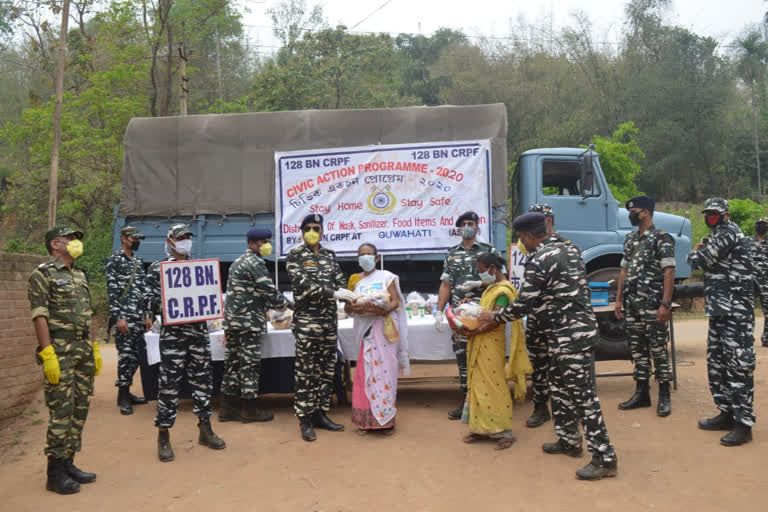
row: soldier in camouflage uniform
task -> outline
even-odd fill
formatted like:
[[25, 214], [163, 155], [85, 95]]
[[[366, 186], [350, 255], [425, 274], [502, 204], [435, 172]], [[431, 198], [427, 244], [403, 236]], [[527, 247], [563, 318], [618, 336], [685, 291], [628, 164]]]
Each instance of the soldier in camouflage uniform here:
[[[199, 419], [199, 443], [217, 450], [225, 448], [225, 442], [213, 433], [210, 421], [212, 413], [211, 397], [212, 391], [212, 376], [210, 343], [205, 321], [170, 325], [162, 325], [159, 342], [160, 356], [159, 385], [155, 425], [158, 429], [158, 457], [163, 462], [173, 461], [175, 456], [170, 444], [169, 430], [174, 424], [177, 413], [182, 378], [185, 373], [192, 391], [194, 402], [193, 412]], [[186, 224], [174, 224], [168, 230], [166, 243], [171, 255], [163, 261], [187, 260], [191, 251], [193, 234]], [[162, 314], [161, 270], [159, 261], [152, 264], [146, 276], [144, 293], [146, 310], [152, 314]]]
[[765, 318], [768, 318], [768, 236], [768, 217], [759, 217], [755, 224], [755, 234], [751, 239], [754, 250], [753, 257], [756, 286], [756, 293], [759, 296], [764, 318], [763, 332], [761, 338], [761, 345], [768, 348], [768, 323]]
[[292, 249], [286, 258], [286, 269], [290, 278], [294, 295], [295, 311], [292, 330], [294, 335], [296, 352], [295, 367], [296, 392], [294, 402], [294, 408], [299, 419], [302, 438], [306, 441], [316, 440], [315, 427], [338, 432], [345, 426], [332, 422], [326, 414], [330, 407], [337, 353], [337, 312], [336, 299], [354, 302], [355, 294], [346, 288], [347, 281], [338, 264], [334, 252], [320, 245], [323, 232], [323, 219], [321, 215], [311, 214], [302, 219], [301, 228], [305, 242]]
[[86, 273], [73, 263], [82, 252], [82, 232], [58, 225], [47, 232], [45, 238], [47, 251], [55, 258], [33, 270], [29, 279], [28, 294], [39, 347], [37, 351], [38, 362], [43, 364], [45, 401], [50, 413], [44, 452], [48, 459], [46, 489], [61, 494], [78, 493], [81, 484], [95, 481], [97, 475], [80, 470], [73, 463], [74, 454], [81, 449], [82, 432], [88, 414], [90, 398], [93, 393], [94, 376], [100, 373], [102, 362], [98, 343], [89, 341], [92, 313], [89, 287]]
[[727, 200], [720, 198], [711, 198], [706, 201], [704, 210], [705, 222], [713, 230], [706, 243], [699, 243], [686, 259], [692, 268], [705, 270], [705, 283], [706, 313], [709, 318], [709, 328], [707, 344], [707, 366], [710, 390], [716, 405], [720, 412], [716, 417], [698, 421], [699, 428], [706, 430], [731, 430], [721, 440], [721, 444], [728, 446], [738, 446], [752, 440], [751, 428], [755, 421], [753, 406], [755, 357], [753, 333], [754, 321], [754, 283], [751, 242], [742, 233], [738, 226], [730, 220]]
[[[483, 292], [484, 287], [478, 275], [476, 262], [479, 255], [485, 252], [498, 253], [492, 245], [477, 241], [479, 217], [475, 212], [467, 211], [457, 218], [455, 226], [459, 228], [463, 241], [449, 250], [444, 260], [438, 297], [438, 302], [435, 314], [435, 326], [438, 330], [442, 330], [444, 319], [443, 311], [448, 301], [454, 309], [465, 300], [479, 302]], [[452, 336], [453, 350], [456, 355], [461, 390], [466, 396], [467, 390], [467, 337], [458, 333], [454, 332]], [[463, 399], [460, 407], [447, 413], [450, 419], [457, 420], [461, 418], [464, 403]]]
[[246, 235], [248, 248], [230, 267], [226, 291], [227, 297], [224, 312], [224, 328], [226, 335], [226, 351], [225, 372], [222, 384], [222, 400], [218, 421], [241, 421], [245, 423], [257, 421], [271, 421], [274, 417], [273, 413], [258, 409], [255, 401], [258, 396], [261, 359], [262, 340], [267, 330], [266, 310], [270, 308], [282, 309], [291, 304], [275, 286], [263, 258], [271, 254], [272, 248], [270, 241], [273, 233], [268, 229], [250, 229]]
[[592, 364], [592, 349], [599, 338], [596, 321], [592, 308], [585, 268], [579, 252], [575, 247], [546, 234], [545, 215], [531, 212], [516, 218], [512, 226], [531, 255], [525, 265], [524, 281], [518, 297], [513, 303], [494, 313], [486, 312], [481, 317], [481, 328], [491, 327], [495, 324], [509, 322], [534, 312], [547, 340], [550, 360], [549, 377], [555, 431], [559, 438], [556, 442], [542, 445], [543, 452], [554, 454], [564, 454], [578, 458], [582, 452], [582, 439], [577, 424], [582, 423], [592, 461], [576, 473], [579, 479], [593, 480], [617, 475], [617, 458], [609, 438], [590, 371]]
[[105, 270], [109, 303], [109, 317], [116, 322], [116, 345], [118, 353], [117, 378], [115, 384], [118, 388], [117, 404], [122, 415], [129, 415], [133, 413], [132, 405], [145, 404], [146, 400], [142, 397], [136, 397], [129, 392], [135, 374], [139, 366], [138, 351], [144, 346], [143, 333], [151, 328], [151, 322], [144, 313], [144, 302], [142, 292], [145, 273], [142, 259], [133, 253], [139, 248], [140, 242], [144, 237], [136, 227], [126, 226], [121, 231], [121, 249], [108, 258], [105, 265]]
[[675, 271], [674, 240], [670, 234], [656, 228], [653, 224], [654, 200], [646, 196], [638, 196], [627, 201], [625, 206], [629, 213], [630, 223], [639, 229], [627, 234], [624, 243], [624, 256], [622, 260], [617, 290], [615, 316], [619, 319], [626, 317], [626, 328], [634, 369], [633, 377], [636, 382], [636, 391], [630, 399], [619, 404], [619, 409], [625, 410], [651, 406], [649, 387], [652, 359], [659, 390], [657, 415], [664, 417], [671, 413], [670, 392], [671, 369], [667, 343], [667, 324], [671, 316], [671, 304]]

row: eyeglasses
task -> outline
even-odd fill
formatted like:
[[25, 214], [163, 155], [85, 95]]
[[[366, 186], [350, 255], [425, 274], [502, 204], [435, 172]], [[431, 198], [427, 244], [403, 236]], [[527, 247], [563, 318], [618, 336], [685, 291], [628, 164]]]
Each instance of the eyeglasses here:
[[303, 232], [307, 233], [310, 231], [314, 231], [319, 233], [319, 232], [321, 228], [317, 226], [306, 226], [303, 228]]

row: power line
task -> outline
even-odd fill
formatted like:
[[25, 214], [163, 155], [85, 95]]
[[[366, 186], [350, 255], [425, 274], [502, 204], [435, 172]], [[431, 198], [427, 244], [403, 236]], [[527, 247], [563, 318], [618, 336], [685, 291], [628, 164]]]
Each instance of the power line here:
[[382, 9], [392, 1], [393, 0], [387, 0], [380, 6], [360, 21], [351, 27], [350, 31], [351, 30], [355, 28], [367, 20], [376, 13]]

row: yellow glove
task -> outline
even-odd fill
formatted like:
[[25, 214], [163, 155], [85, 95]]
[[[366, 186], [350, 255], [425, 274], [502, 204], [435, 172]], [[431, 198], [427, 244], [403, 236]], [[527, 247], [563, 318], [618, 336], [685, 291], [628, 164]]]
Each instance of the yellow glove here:
[[58, 384], [60, 377], [60, 366], [56, 355], [53, 346], [49, 345], [38, 353], [43, 362], [43, 368], [46, 379], [52, 384]]
[[97, 376], [100, 374], [103, 364], [102, 356], [101, 356], [98, 342], [93, 341], [94, 364], [95, 370], [94, 375]]

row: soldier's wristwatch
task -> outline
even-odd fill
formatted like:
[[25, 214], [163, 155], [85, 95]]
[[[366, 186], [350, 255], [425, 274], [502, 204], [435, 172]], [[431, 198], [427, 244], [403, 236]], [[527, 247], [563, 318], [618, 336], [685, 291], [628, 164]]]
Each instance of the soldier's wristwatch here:
[[665, 307], [670, 310], [671, 310], [672, 306], [672, 303], [670, 302], [662, 302], [661, 305]]

